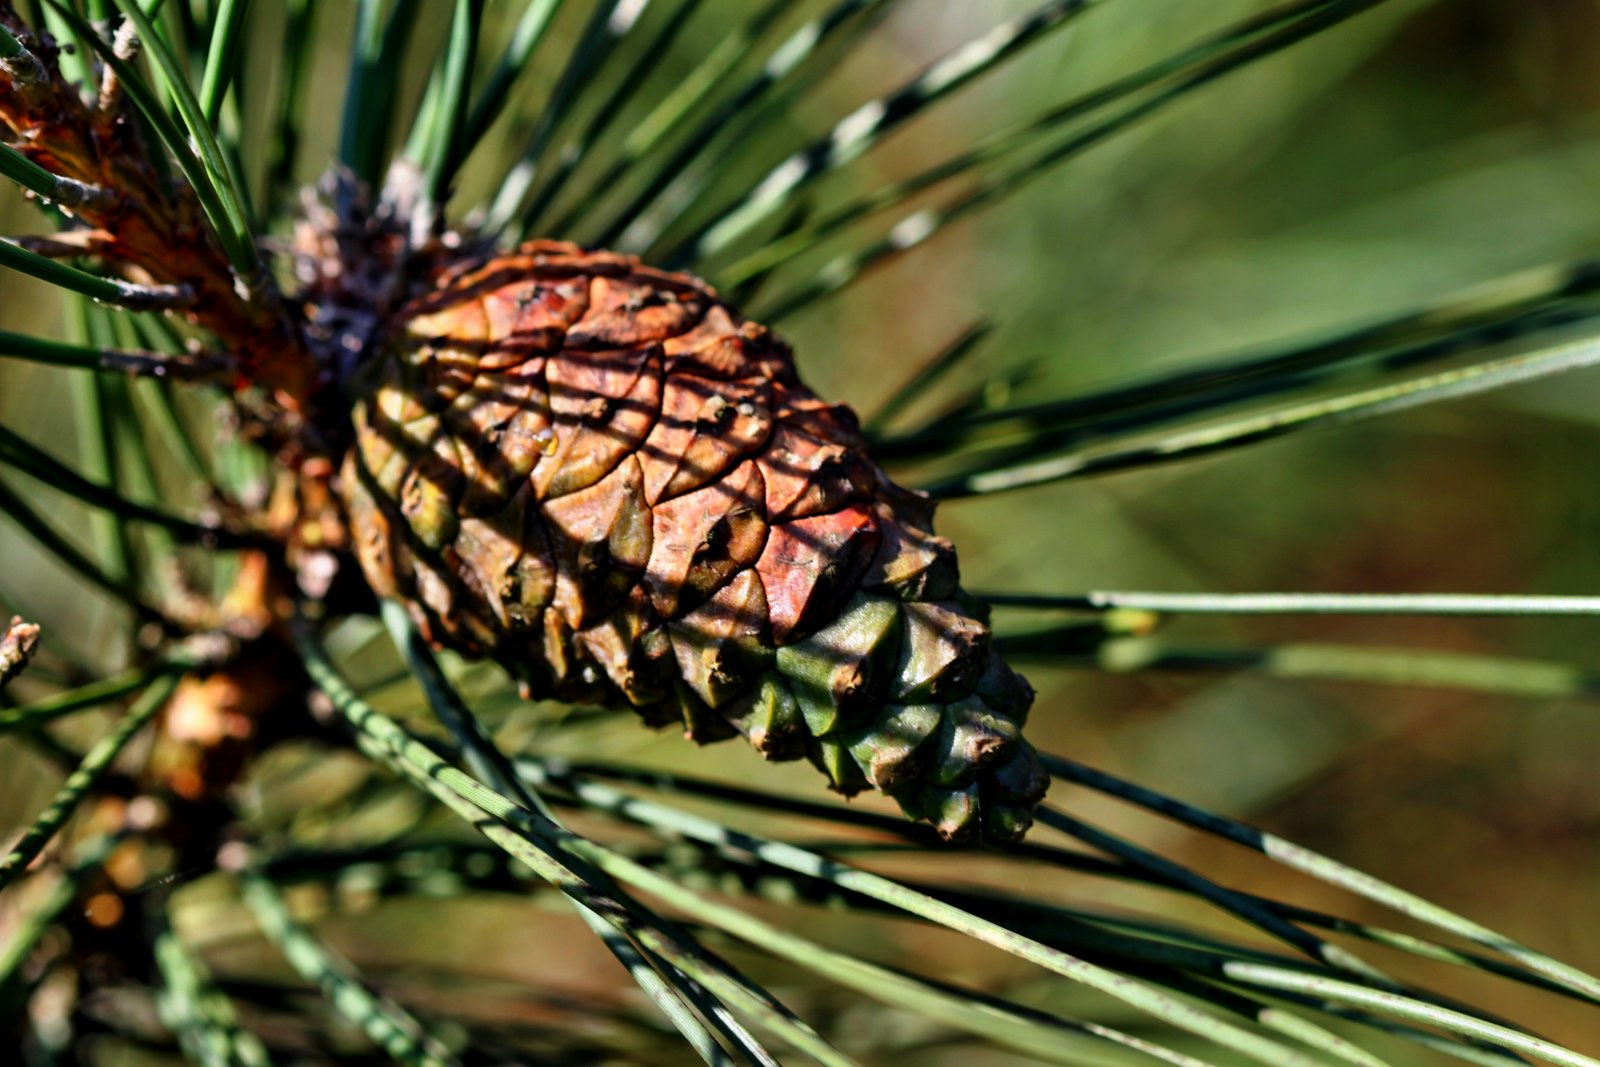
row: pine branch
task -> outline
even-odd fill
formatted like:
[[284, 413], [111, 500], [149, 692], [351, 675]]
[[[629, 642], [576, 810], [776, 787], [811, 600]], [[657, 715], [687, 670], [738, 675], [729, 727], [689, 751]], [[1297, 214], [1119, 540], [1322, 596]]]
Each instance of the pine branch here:
[[[24, 85], [0, 77], [0, 128], [9, 128], [16, 150], [48, 176], [112, 192], [108, 206], [92, 195], [72, 209], [87, 227], [106, 235], [96, 249], [122, 278], [102, 278], [27, 255], [15, 246], [0, 244], [0, 261], [110, 304], [127, 307], [183, 307], [195, 323], [217, 336], [225, 348], [237, 354], [252, 380], [279, 394], [279, 401], [294, 411], [309, 397], [315, 377], [301, 337], [266, 274], [248, 223], [248, 209], [219, 145], [173, 55], [159, 36], [145, 41], [183, 122], [174, 119], [161, 95], [144, 80], [135, 66], [77, 13], [53, 0], [45, 0], [47, 10], [115, 75], [115, 90], [103, 101], [86, 102], [64, 76], [53, 53], [34, 58], [44, 77]], [[147, 39], [154, 26], [137, 4], [125, 8], [130, 21]], [[0, 5], [0, 21], [14, 38], [23, 28], [8, 4]], [[187, 182], [168, 181], [164, 151], [170, 153]], [[141, 125], [154, 133], [160, 145], [148, 147], [140, 132]]]

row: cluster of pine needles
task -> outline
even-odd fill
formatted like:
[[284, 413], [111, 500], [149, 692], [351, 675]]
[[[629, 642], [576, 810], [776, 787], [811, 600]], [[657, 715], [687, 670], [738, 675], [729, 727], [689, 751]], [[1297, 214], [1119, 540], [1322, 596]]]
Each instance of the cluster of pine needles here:
[[[1061, 756], [1046, 759], [1057, 785], [1029, 842], [983, 852], [996, 881], [967, 881], [929, 831], [874, 807], [606, 761], [567, 759], [603, 711], [524, 706], [493, 672], [437, 660], [400, 610], [294, 626], [292, 656], [317, 693], [299, 742], [323, 758], [363, 753], [371, 769], [336, 787], [302, 784], [312, 767], [263, 769], [247, 786], [205, 800], [222, 844], [196, 878], [164, 841], [182, 777], [145, 774], [154, 724], [218, 661], [206, 636], [254, 543], [225, 518], [265, 509], [271, 459], [245, 439], [217, 439], [225, 387], [175, 293], [122, 278], [73, 243], [72, 207], [109, 192], [50, 172], [13, 144], [0, 144], [0, 172], [33, 196], [52, 235], [0, 241], [0, 264], [60, 289], [79, 338], [0, 332], [0, 358], [69, 369], [84, 435], [74, 454], [0, 426], [0, 513], [79, 584], [111, 605], [125, 669], [107, 676], [51, 631], [65, 624], [19, 575], [3, 576], [6, 608], [24, 613], [0, 646], [0, 734], [7, 763], [29, 751], [63, 776], [42, 812], [0, 818], [23, 829], [0, 857], [0, 1036], [32, 1064], [83, 1062], [85, 1033], [105, 1049], [184, 1054], [200, 1064], [598, 1062], [912, 1062], [943, 1048], [999, 1047], [1040, 1062], [1209, 1064], [1600, 1063], [1494, 1011], [1494, 982], [1526, 986], [1600, 1011], [1600, 979], [1396, 886], [1250, 826]], [[454, 0], [414, 111], [404, 83], [432, 7], [414, 0], [284, 1], [269, 19], [244, 0], [45, 0], [20, 4], [22, 21], [62, 43], [61, 71], [91, 96], [113, 78], [174, 183], [188, 187], [243, 299], [271, 302], [290, 280], [263, 271], [299, 204], [296, 176], [334, 166], [376, 190], [403, 167], [425, 218], [453, 218], [504, 243], [548, 235], [640, 253], [649, 263], [701, 273], [761, 320], [782, 323], [1216, 80], [1358, 18], [1384, 0], [1292, 0], [1191, 43], [1175, 54], [989, 131], [914, 174], [846, 196], [824, 182], [966, 87], [1068, 30], [1092, 41], [1096, 9], [1139, 0], [1052, 0], [994, 28], [752, 170], [736, 152], [861, 49], [898, 0], [765, 0], [743, 6], [718, 35], [688, 34], [701, 0]], [[1594, 262], [1494, 282], [1454, 300], [1331, 336], [1114, 383], [1091, 393], [993, 403], [994, 390], [956, 385], [981, 356], [991, 323], [979, 323], [924, 360], [867, 423], [877, 455], [940, 499], [980, 496], [1182, 460], [1491, 390], [1600, 363]], [[450, 1012], [444, 996], [408, 995], [364, 974], [319, 935], [312, 913], [418, 896], [433, 906], [493, 894], [574, 910], [637, 984], [640, 997], [551, 1000], [530, 1016]], [[1068, 663], [1240, 668], [1164, 647], [1152, 628], [1183, 613], [1600, 614], [1589, 598], [1086, 594], [990, 597], [1048, 622], [1000, 630], [1006, 653]], [[1392, 926], [1360, 921], [1231, 888], [1072, 812], [1091, 793], [1146, 811], [1393, 913]], [[949, 935], [1012, 957], [1035, 975], [990, 989], [873, 959], [874, 942]], [[319, 160], [304, 137], [321, 27], [355, 19], [336, 153]], [[1303, 674], [1482, 688], [1470, 659], [1347, 652], [1299, 665]], [[297, 978], [216, 973], [202, 956], [265, 937]], [[481, 205], [453, 201], [489, 136], [521, 139]], [[36, 42], [14, 27], [0, 33], [0, 93], [37, 76]], [[1591, 673], [1498, 673], [1508, 691], [1593, 692]], [[995, 888], [1024, 867], [1033, 888], [1054, 880], [1115, 904], [1089, 906]], [[1473, 1005], [1431, 991], [1416, 974], [1474, 971], [1486, 993]], [[639, 98], [660, 62], [689, 53], [692, 73], [656, 100]], [[824, 915], [883, 933], [854, 947], [822, 933]], [[62, 720], [100, 710], [108, 725], [85, 749]], [[270, 79], [239, 77], [245, 51], [278, 57]], [[80, 504], [90, 517], [87, 539], [58, 519]], [[1177, 920], [1207, 906], [1232, 932]]]

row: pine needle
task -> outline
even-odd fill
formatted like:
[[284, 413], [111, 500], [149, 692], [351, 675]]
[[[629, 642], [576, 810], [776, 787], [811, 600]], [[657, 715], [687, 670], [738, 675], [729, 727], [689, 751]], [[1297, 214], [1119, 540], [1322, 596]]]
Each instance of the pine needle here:
[[60, 830], [90, 790], [96, 786], [128, 743], [166, 704], [177, 684], [176, 677], [157, 678], [130, 708], [114, 728], [91, 748], [77, 769], [68, 777], [42, 813], [31, 823], [8, 853], [0, 858], [0, 891], [4, 890], [44, 849]]

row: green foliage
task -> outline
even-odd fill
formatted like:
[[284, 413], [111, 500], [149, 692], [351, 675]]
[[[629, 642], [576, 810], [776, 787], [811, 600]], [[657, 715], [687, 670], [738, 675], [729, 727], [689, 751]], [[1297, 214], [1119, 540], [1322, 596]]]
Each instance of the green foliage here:
[[[319, 724], [266, 754], [226, 797], [212, 797], [230, 844], [201, 870], [148, 871], [160, 889], [125, 987], [157, 1008], [158, 1033], [128, 1017], [96, 1021], [122, 1041], [96, 1062], [132, 1062], [143, 1046], [203, 1063], [338, 1062], [382, 1053], [399, 1063], [574, 1062], [949, 1062], [985, 1051], [1053, 1063], [1291, 1064], [1553, 1063], [1596, 1067], [1600, 978], [1439, 904], [1278, 836], [1075, 760], [1046, 758], [1058, 786], [1029, 843], [952, 852], [919, 827], [869, 806], [798, 797], [737, 767], [714, 779], [618, 759], [607, 712], [524, 704], [498, 674], [435, 656], [394, 605], [339, 619], [296, 589], [292, 667], [314, 683]], [[425, 224], [479, 227], [486, 237], [597, 236], [751, 294], [757, 313], [806, 324], [834, 294], [867, 292], [888, 265], [929, 246], [958, 259], [949, 230], [1161, 120], [1245, 70], [1290, 65], [1407, 4], [1377, 0], [1304, 0], [1245, 10], [1166, 49], [1065, 94], [1033, 67], [998, 117], [890, 162], [900, 136], [1067, 35], [1066, 69], [1130, 0], [1043, 2], [848, 106], [830, 84], [869, 55], [885, 17], [916, 15], [897, 0], [745, 5], [656, 0], [248, 5], [244, 0], [44, 4], [39, 14], [82, 45], [65, 69], [115, 75], [252, 299], [273, 300], [262, 249], [286, 236], [302, 180], [336, 162], [375, 190], [417, 168]], [[263, 509], [269, 456], [247, 437], [216, 443], [220, 390], [172, 388], [170, 379], [229, 366], [177, 313], [193, 295], [140, 285], [39, 242], [0, 241], [0, 265], [53, 286], [81, 314], [81, 340], [51, 340], [21, 319], [0, 336], [0, 359], [78, 378], [84, 440], [43, 442], [0, 426], [0, 512], [75, 593], [92, 586], [111, 597], [110, 641], [94, 641], [87, 611], [54, 618], [85, 633], [42, 654], [0, 705], [0, 739], [27, 742], [66, 773], [39, 815], [0, 813], [23, 830], [0, 859], [0, 890], [19, 918], [0, 925], [0, 1035], [26, 1033], [37, 1063], [79, 1054], [32, 1023], [66, 960], [51, 935], [141, 826], [107, 831], [79, 809], [95, 791], [126, 792], [153, 757], [134, 742], [201, 660], [178, 642], [226, 592], [255, 536], [218, 518]], [[997, 356], [1005, 305], [893, 379], [869, 425], [878, 451], [940, 499], [980, 498], [1175, 463], [1566, 374], [1596, 363], [1594, 260], [1503, 280], [1412, 311], [1380, 306], [1319, 337], [1137, 371], [1070, 393]], [[1001, 648], [1057, 668], [1244, 672], [1592, 700], [1600, 687], [1588, 666], [1481, 654], [1332, 644], [1197, 646], [1149, 632], [1184, 613], [1575, 617], [1596, 613], [1594, 597], [1043, 592], [994, 595]], [[496, 906], [549, 939], [532, 968], [550, 987], [499, 989], [470, 965], [496, 945], [471, 916]], [[64, 210], [109, 191], [67, 182], [10, 146], [0, 146], [0, 175]], [[1252, 854], [1264, 886], [1202, 872], [1196, 842], [1210, 837]], [[390, 943], [341, 926], [399, 913], [417, 899], [461, 922], [415, 921]], [[41, 75], [27, 36], [0, 30], [0, 67], [14, 90]], [[1506, 988], [1560, 1004], [1579, 1020], [1552, 1037], [1538, 1013], [1498, 1012]], [[349, 35], [342, 105], [330, 110], [313, 86]], [[615, 961], [643, 995], [604, 995], [592, 976]], [[48, 583], [3, 576], [0, 596], [26, 596]], [[112, 14], [137, 32], [138, 55], [114, 44]], [[1292, 885], [1322, 907], [1278, 899]], [[1042, 629], [1039, 612], [1073, 614]]]

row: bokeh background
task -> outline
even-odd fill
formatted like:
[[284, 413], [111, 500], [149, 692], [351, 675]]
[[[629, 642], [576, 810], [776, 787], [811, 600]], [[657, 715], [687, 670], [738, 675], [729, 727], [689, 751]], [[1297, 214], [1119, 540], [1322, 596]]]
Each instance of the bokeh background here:
[[[1392, 0], [1371, 13], [1197, 93], [832, 299], [781, 323], [817, 391], [870, 411], [930, 353], [977, 320], [994, 320], [996, 331], [952, 388], [1030, 368], [1013, 398], [1040, 398], [1385, 317], [1526, 268], [1600, 252], [1600, 9], [1585, 0]], [[1029, 730], [1038, 744], [1248, 820], [1368, 870], [1591, 971], [1600, 965], [1600, 717], [1594, 697], [1530, 696], [1292, 678], [1292, 671], [1126, 672], [1041, 661], [1024, 665], [1041, 695]], [[1600, 593], [1600, 373], [1594, 372], [1192, 462], [944, 506], [940, 529], [959, 544], [967, 586], [986, 589]], [[401, 998], [438, 1013], [499, 1013], [535, 1024], [562, 1020], [564, 996], [636, 1001], [636, 993], [581, 926], [560, 909], [512, 896], [376, 904], [357, 895], [326, 900], [325, 933]], [[863, 189], [936, 160], [981, 133], [1079, 93], [1262, 7], [1254, 0], [1106, 0], [1097, 11], [829, 181], [826, 190]], [[1180, 619], [1160, 634], [1175, 645], [1238, 648], [1314, 643], [1483, 654], [1596, 667], [1600, 620], [1340, 619]], [[796, 141], [1028, 3], [908, 0], [855, 57], [728, 162], [759, 176]], [[1021, 974], [1009, 958], [909, 925], [853, 923], [812, 911], [807, 934], [1045, 1006], [1086, 1011], [1084, 994]], [[525, 735], [550, 750], [817, 792], [810, 767], [770, 767], [736, 744], [706, 751], [618, 720]], [[0, 606], [28, 611], [65, 644], [114, 666], [118, 616], [0, 523]], [[1364, 919], [1377, 912], [1250, 857], [1059, 786], [1055, 799], [1233, 885]], [[1011, 1063], [1011, 1055], [958, 1046], [905, 1053], [905, 1021], [813, 989], [773, 965], [750, 965], [780, 993], [853, 1027], [869, 1063]], [[182, 890], [195, 937], [221, 974], [286, 981], [288, 972], [203, 870]], [[71, 459], [80, 433], [63, 373], [0, 362], [0, 420]], [[1177, 919], [1238, 932], [1197, 905], [1015, 863], [971, 872], [1024, 896], [1112, 905], [1161, 902]], [[323, 47], [306, 120], [305, 180], [327, 161], [350, 26], [332, 9], [316, 25]], [[1495, 1008], [1592, 1054], [1600, 1053], [1594, 1012], [1516, 987], [1499, 986]], [[288, 754], [262, 770], [258, 797], [322, 797], [363, 780], [357, 763], [326, 759], [311, 773]], [[37, 808], [51, 779], [28, 753], [0, 741], [0, 830]], [[49, 290], [0, 276], [0, 328], [73, 336]], [[655, 78], [668, 86], [743, 8], [742, 0], [709, 1]], [[527, 113], [502, 123], [466, 175], [464, 200], [485, 194], [519, 144]], [[85, 545], [88, 521], [71, 503], [29, 486], [28, 494]], [[0, 202], [4, 233], [29, 232], [38, 221], [18, 196]], [[247, 44], [246, 77], [270, 85], [274, 55]], [[258, 3], [255, 40], [274, 41], [279, 5]], [[1444, 989], [1469, 997], [1490, 987], [1457, 974]], [[491, 2], [491, 40], [517, 6]], [[417, 34], [418, 69], [443, 36]], [[1002, 612], [1002, 627], [1040, 621]], [[293, 806], [262, 816], [292, 824]], [[430, 0], [441, 29], [449, 5]], [[657, 1062], [681, 1062], [665, 1043]]]

